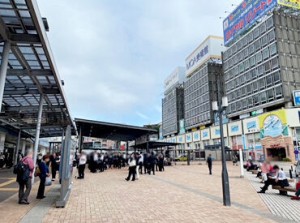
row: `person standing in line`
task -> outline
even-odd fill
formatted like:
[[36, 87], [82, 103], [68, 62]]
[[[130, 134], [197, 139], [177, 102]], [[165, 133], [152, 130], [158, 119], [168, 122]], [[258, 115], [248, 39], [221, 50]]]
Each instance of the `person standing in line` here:
[[[21, 160], [25, 166], [26, 165], [27, 165], [30, 171], [30, 174], [28, 180], [25, 182], [18, 182], [19, 184], [19, 204], [29, 204], [28, 199], [32, 186], [32, 177], [34, 169], [33, 155], [33, 151], [29, 149], [26, 153], [28, 154]], [[25, 186], [26, 188], [25, 192], [24, 193]]]
[[138, 165], [140, 157], [140, 155], [137, 151], [137, 153], [135, 153], [136, 165], [136, 170], [135, 171], [136, 175], [135, 179], [138, 180], [139, 178], [139, 165]]
[[134, 153], [132, 154], [131, 155], [129, 159], [128, 158], [129, 170], [128, 177], [124, 179], [127, 181], [129, 181], [131, 177], [131, 175], [133, 176], [132, 179], [132, 181], [135, 181], [136, 169], [136, 158]]
[[87, 157], [85, 153], [83, 152], [82, 151], [79, 158], [78, 173], [79, 175], [77, 179], [84, 179], [84, 173], [87, 160]]
[[57, 163], [58, 159], [57, 155], [55, 154], [57, 153], [53, 153], [53, 154], [50, 159], [51, 165], [52, 181], [54, 181], [56, 177], [56, 173], [59, 169], [59, 164]]
[[36, 199], [41, 199], [45, 198], [44, 194], [45, 188], [46, 177], [48, 177], [50, 176], [49, 171], [49, 167], [48, 169], [47, 163], [48, 163], [50, 159], [48, 155], [44, 155], [42, 159], [42, 160], [39, 165], [40, 173], [39, 178], [40, 176], [40, 182]]
[[207, 159], [207, 161], [209, 172], [209, 174], [212, 175], [212, 158], [210, 153]]
[[139, 166], [138, 170], [141, 175], [143, 174], [142, 167], [143, 169], [144, 158], [144, 154], [142, 153], [141, 152], [139, 158], [138, 162], [138, 166]]

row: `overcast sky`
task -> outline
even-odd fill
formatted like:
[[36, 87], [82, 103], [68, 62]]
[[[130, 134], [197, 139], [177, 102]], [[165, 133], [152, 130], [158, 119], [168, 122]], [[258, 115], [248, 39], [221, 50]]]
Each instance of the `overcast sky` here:
[[177, 66], [184, 66], [185, 59], [209, 34], [222, 36], [222, 21], [218, 17], [226, 17], [225, 11], [233, 11], [232, 4], [238, 4], [242, 0], [219, 0], [215, 1], [199, 0], [53, 0], [38, 0], [39, 5], [42, 16], [47, 18], [50, 29], [48, 36], [61, 79], [65, 82], [65, 91], [73, 117], [128, 124], [141, 125], [152, 123], [157, 123], [161, 121], [161, 100], [163, 96], [163, 81]]

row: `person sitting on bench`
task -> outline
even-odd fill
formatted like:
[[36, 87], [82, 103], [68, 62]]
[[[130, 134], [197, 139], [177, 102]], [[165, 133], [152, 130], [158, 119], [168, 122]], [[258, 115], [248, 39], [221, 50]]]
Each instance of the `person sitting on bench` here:
[[299, 198], [300, 194], [300, 181], [296, 183], [296, 191], [295, 196], [293, 196], [292, 195], [291, 200], [300, 200], [300, 196]]
[[[274, 165], [273, 170], [276, 171], [275, 175], [273, 176], [268, 176], [268, 178], [263, 187], [261, 187], [261, 191], [258, 191], [258, 193], [266, 193], [264, 192], [268, 189], [269, 185], [274, 185], [272, 186], [278, 185], [282, 187], [283, 188], [287, 186], [289, 186], [288, 179], [287, 181], [286, 175], [282, 169], [278, 169], [280, 168], [276, 165]], [[280, 194], [285, 195], [288, 193], [285, 191], [280, 191]]]

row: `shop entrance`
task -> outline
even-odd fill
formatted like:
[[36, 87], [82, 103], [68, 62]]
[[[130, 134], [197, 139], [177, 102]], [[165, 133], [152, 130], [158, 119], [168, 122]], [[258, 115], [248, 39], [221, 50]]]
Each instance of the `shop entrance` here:
[[286, 159], [286, 152], [285, 148], [269, 148], [267, 149], [268, 153], [268, 158], [272, 161], [282, 161], [285, 157]]

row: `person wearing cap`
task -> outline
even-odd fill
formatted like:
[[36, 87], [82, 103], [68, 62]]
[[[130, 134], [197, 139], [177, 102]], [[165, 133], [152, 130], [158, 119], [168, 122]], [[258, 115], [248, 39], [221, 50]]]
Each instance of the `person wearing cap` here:
[[40, 173], [39, 178], [40, 176], [40, 182], [36, 199], [41, 199], [45, 198], [44, 194], [45, 190], [45, 187], [46, 177], [50, 177], [49, 170], [47, 163], [49, 162], [50, 158], [48, 155], [44, 155], [41, 162], [39, 164]]

